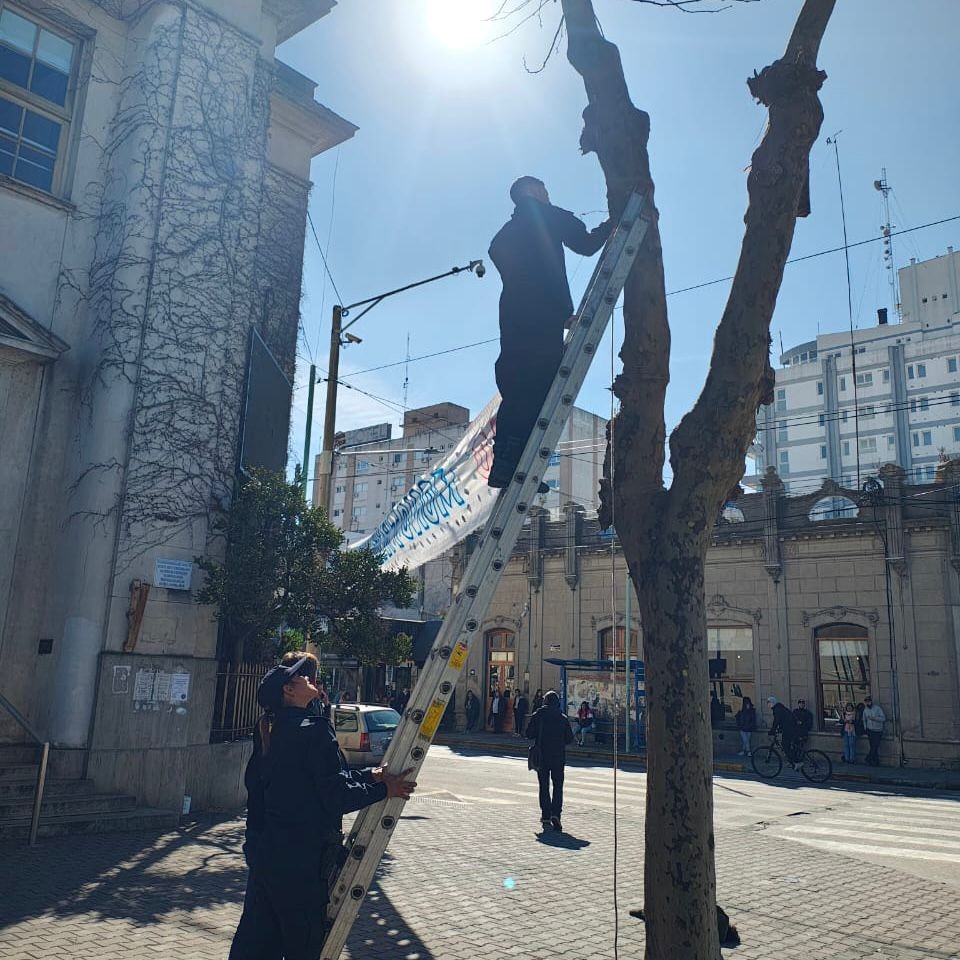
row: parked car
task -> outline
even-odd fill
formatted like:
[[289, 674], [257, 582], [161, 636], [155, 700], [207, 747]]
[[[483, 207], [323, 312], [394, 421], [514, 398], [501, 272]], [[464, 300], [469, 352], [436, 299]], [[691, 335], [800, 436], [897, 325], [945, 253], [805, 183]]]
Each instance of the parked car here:
[[392, 708], [370, 704], [341, 704], [333, 706], [333, 723], [339, 745], [350, 767], [378, 766], [382, 761], [385, 752], [401, 719], [400, 714]]

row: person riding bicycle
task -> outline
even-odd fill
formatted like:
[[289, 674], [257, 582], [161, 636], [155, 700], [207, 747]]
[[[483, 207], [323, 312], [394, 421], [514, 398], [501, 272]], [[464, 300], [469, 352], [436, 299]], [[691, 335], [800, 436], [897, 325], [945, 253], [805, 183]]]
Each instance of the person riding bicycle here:
[[768, 732], [771, 737], [780, 734], [784, 753], [789, 762], [796, 767], [799, 762], [798, 747], [801, 743], [799, 732], [794, 715], [787, 706], [779, 702], [778, 698], [774, 696], [769, 696], [766, 701], [771, 708], [773, 716], [773, 722]]

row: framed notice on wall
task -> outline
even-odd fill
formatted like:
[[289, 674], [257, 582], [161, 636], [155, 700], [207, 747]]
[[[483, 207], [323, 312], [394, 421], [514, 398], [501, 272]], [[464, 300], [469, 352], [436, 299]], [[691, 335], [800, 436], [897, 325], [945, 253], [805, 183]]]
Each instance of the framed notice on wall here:
[[154, 586], [174, 590], [190, 590], [194, 562], [171, 559], [155, 558], [155, 565]]

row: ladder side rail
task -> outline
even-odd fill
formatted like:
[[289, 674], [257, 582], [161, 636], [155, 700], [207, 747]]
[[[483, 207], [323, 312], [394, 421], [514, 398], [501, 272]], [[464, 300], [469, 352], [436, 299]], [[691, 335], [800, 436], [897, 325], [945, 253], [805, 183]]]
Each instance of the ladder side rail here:
[[[395, 770], [419, 770], [467, 657], [471, 640], [479, 631], [479, 620], [493, 599], [499, 580], [526, 518], [527, 499], [535, 494], [540, 472], [556, 445], [645, 234], [648, 223], [640, 217], [643, 196], [634, 194], [592, 277], [565, 346], [563, 360], [518, 465], [514, 480], [499, 498], [462, 580], [465, 585], [447, 616], [384, 761]], [[358, 814], [348, 842], [349, 854], [331, 893], [328, 915], [332, 922], [321, 960], [337, 960], [405, 804], [399, 798], [371, 806]]]

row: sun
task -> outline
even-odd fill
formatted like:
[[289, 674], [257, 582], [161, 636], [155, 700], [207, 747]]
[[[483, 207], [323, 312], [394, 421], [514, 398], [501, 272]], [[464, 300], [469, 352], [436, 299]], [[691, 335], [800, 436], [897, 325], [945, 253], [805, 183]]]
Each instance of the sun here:
[[451, 49], [465, 49], [479, 46], [489, 39], [491, 25], [488, 20], [491, 13], [489, 0], [426, 0], [426, 16], [430, 31], [440, 44]]

